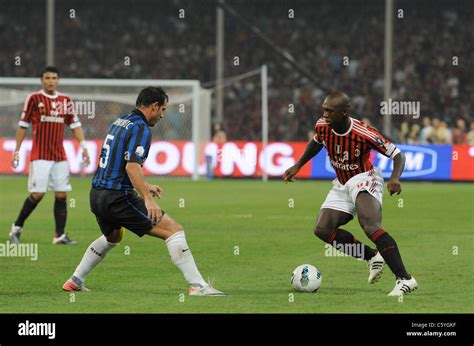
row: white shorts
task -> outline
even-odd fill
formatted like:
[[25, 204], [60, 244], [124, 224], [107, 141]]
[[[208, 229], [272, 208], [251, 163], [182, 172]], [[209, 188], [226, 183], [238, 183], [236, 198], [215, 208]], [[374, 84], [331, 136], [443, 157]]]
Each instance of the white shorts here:
[[333, 187], [327, 196], [320, 209], [327, 208], [345, 212], [354, 216], [356, 212], [355, 202], [359, 192], [366, 191], [376, 198], [378, 202], [382, 205], [384, 186], [384, 182], [383, 177], [379, 168], [371, 169], [373, 170], [358, 174], [347, 181], [345, 185], [340, 184], [336, 177], [333, 181]]
[[49, 189], [60, 192], [67, 192], [72, 190], [69, 180], [69, 169], [67, 161], [60, 161], [60, 162], [44, 160], [35, 160], [30, 162], [28, 185], [29, 192], [45, 193]]

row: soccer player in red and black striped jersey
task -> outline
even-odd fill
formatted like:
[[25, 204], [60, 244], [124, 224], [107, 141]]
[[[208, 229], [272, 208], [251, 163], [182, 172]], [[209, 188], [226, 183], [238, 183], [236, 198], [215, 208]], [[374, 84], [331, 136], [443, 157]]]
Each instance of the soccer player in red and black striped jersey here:
[[[401, 192], [400, 178], [405, 164], [405, 156], [398, 148], [375, 129], [366, 125], [362, 122], [349, 116], [350, 100], [346, 93], [334, 92], [327, 96], [323, 103], [323, 116], [316, 122], [314, 138], [310, 140], [304, 153], [295, 165], [286, 170], [284, 177], [285, 182], [294, 182], [297, 174], [303, 165], [320, 152], [321, 148], [326, 147], [330, 161], [337, 175], [333, 182], [333, 186], [322, 206], [314, 230], [316, 236], [349, 255], [368, 261], [369, 273], [369, 283], [374, 283], [380, 278], [385, 262], [396, 276], [395, 288], [388, 295], [399, 296], [417, 289], [417, 281], [406, 271], [396, 241], [381, 227], [382, 213], [383, 179], [380, 169], [374, 168], [369, 160], [371, 149], [375, 150], [393, 160], [393, 171], [387, 185], [390, 195]], [[350, 221], [356, 213], [360, 224], [366, 235], [377, 245], [375, 250], [360, 242], [349, 232], [339, 227]]]
[[49, 187], [55, 192], [54, 213], [56, 228], [53, 240], [53, 244], [72, 244], [77, 243], [70, 239], [64, 231], [67, 217], [67, 192], [72, 190], [69, 180], [69, 170], [63, 145], [64, 129], [66, 124], [71, 129], [75, 139], [79, 141], [85, 166], [90, 163], [83, 131], [78, 116], [73, 112], [74, 107], [71, 98], [58, 92], [59, 72], [57, 68], [49, 66], [42, 71], [41, 76], [42, 89], [27, 96], [16, 136], [16, 147], [12, 162], [14, 169], [18, 164], [20, 147], [26, 135], [27, 130], [31, 125], [33, 139], [28, 186], [30, 194], [25, 201], [17, 219], [12, 226], [9, 238], [12, 243], [18, 243], [25, 221], [41, 200]]

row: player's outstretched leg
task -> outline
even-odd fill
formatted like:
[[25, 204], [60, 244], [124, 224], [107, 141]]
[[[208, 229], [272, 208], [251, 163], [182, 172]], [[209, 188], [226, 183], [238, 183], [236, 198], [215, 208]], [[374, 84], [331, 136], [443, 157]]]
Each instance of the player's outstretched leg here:
[[53, 240], [53, 244], [57, 244], [72, 245], [78, 243], [74, 240], [71, 240], [64, 231], [66, 223], [67, 215], [67, 196], [66, 192], [56, 192], [55, 194], [54, 213], [56, 229]]
[[391, 296], [399, 296], [417, 289], [417, 282], [406, 270], [404, 265], [397, 245], [394, 239], [386, 232], [381, 228], [382, 210], [381, 206], [377, 199], [371, 195], [366, 191], [362, 191], [357, 195], [356, 202], [356, 208], [360, 224], [366, 234], [376, 245], [379, 252], [386, 262], [389, 267], [396, 277], [396, 283], [394, 289], [388, 294]]
[[44, 193], [31, 193], [24, 202], [24, 203], [16, 221], [12, 225], [11, 230], [9, 236], [9, 240], [11, 243], [18, 244], [20, 241], [21, 232], [22, 232], [25, 221], [33, 211], [42, 199], [44, 197]]
[[85, 286], [85, 281], [87, 276], [95, 267], [98, 264], [102, 261], [108, 252], [121, 242], [123, 235], [123, 229], [117, 229], [106, 236], [102, 235], [91, 243], [85, 252], [83, 257], [80, 263], [77, 267], [71, 278], [67, 280], [63, 286], [63, 290], [68, 291], [90, 291]]
[[339, 227], [350, 221], [353, 217], [352, 215], [335, 209], [323, 208], [321, 210], [316, 223], [314, 231], [315, 235], [338, 250], [342, 251], [348, 255], [368, 261], [369, 273], [369, 283], [374, 283], [379, 279], [382, 273], [384, 262], [383, 258], [379, 255], [377, 251], [364, 244], [359, 241], [349, 232]]
[[160, 238], [165, 240], [172, 262], [181, 270], [186, 280], [190, 284], [189, 295], [198, 296], [224, 296], [224, 293], [212, 287], [210, 283], [205, 282], [197, 267], [190, 249], [186, 240], [184, 231], [182, 226], [174, 221], [168, 214], [165, 214], [159, 223], [153, 227], [151, 231], [147, 233], [148, 235]]

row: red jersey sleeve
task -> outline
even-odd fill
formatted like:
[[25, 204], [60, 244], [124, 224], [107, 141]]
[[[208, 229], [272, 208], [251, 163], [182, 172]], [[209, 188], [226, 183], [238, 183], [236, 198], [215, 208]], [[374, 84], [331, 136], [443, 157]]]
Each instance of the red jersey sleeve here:
[[31, 94], [29, 95], [28, 95], [25, 101], [20, 121], [19, 122], [19, 126], [20, 126], [24, 128], [28, 128], [30, 125], [32, 121], [32, 117], [34, 110], [36, 106], [33, 95], [35, 94]]
[[325, 121], [320, 119], [315, 125], [315, 134], [313, 138], [314, 141], [319, 144], [324, 144], [324, 130], [323, 132]]
[[75, 112], [73, 100], [69, 97], [65, 98], [67, 106], [65, 110], [65, 123], [72, 129], [82, 126], [81, 125], [79, 118]]
[[369, 136], [367, 142], [370, 148], [375, 150], [387, 157], [392, 158], [396, 156], [400, 151], [392, 142], [387, 139], [379, 132], [373, 127], [367, 126], [367, 130], [374, 136]]

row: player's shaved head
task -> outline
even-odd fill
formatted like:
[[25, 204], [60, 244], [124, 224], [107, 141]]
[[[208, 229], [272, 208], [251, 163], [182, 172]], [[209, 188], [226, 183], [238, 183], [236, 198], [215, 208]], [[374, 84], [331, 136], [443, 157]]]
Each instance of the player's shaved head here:
[[322, 105], [323, 111], [323, 116], [327, 123], [331, 128], [340, 130], [340, 131], [344, 132], [343, 130], [347, 127], [349, 123], [348, 110], [350, 106], [350, 99], [347, 94], [337, 91], [329, 94], [324, 100]]
[[325, 103], [331, 108], [335, 110], [339, 110], [348, 109], [350, 106], [350, 99], [346, 93], [338, 91], [334, 91], [336, 92], [331, 92], [326, 98], [324, 102]]

